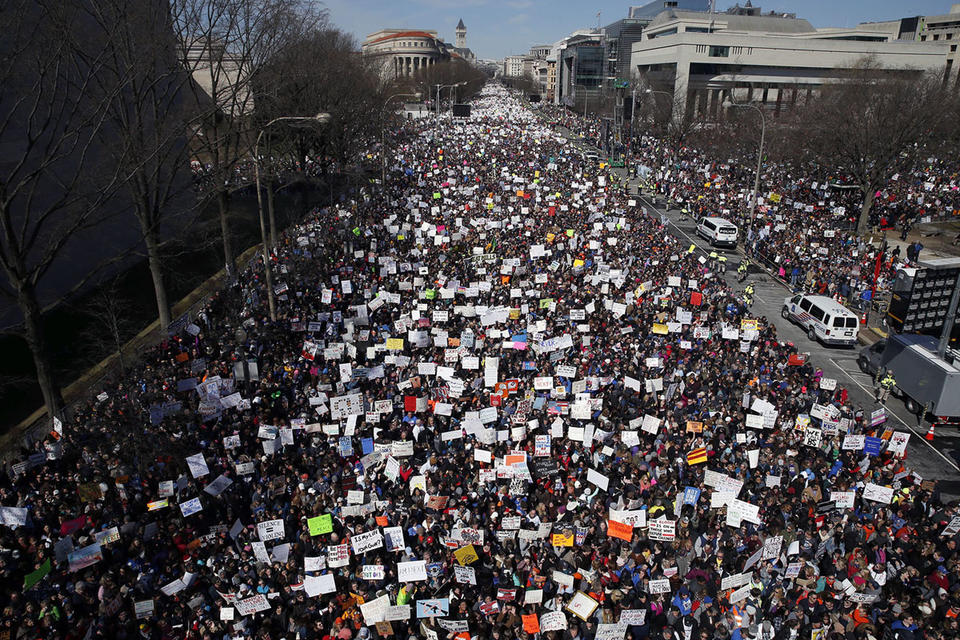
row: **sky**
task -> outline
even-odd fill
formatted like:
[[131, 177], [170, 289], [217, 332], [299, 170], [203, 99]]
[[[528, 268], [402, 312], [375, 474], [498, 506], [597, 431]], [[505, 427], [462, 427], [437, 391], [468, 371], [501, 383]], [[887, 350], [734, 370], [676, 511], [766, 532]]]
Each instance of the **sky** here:
[[[467, 44], [479, 58], [499, 59], [508, 55], [526, 53], [532, 45], [553, 43], [577, 29], [597, 26], [597, 12], [601, 12], [600, 23], [606, 25], [626, 16], [631, 3], [605, 0], [432, 0], [326, 0], [321, 3], [330, 10], [331, 23], [356, 37], [361, 43], [366, 35], [383, 28], [411, 28], [435, 30], [444, 41], [453, 42], [455, 25], [461, 17], [467, 28]], [[851, 27], [860, 22], [885, 20], [918, 15], [936, 15], [949, 13], [952, 0], [755, 0], [753, 4], [763, 9], [792, 12], [808, 20], [816, 27]], [[735, 3], [728, 0], [716, 0], [717, 11], [724, 10]], [[634, 6], [646, 4], [646, 0], [632, 2]]]

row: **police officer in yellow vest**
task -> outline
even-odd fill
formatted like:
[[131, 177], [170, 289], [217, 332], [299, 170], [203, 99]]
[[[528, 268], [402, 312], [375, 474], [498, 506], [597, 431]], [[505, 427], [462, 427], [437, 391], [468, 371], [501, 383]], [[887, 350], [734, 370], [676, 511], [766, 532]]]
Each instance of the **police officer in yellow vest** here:
[[745, 258], [740, 261], [737, 271], [738, 276], [737, 277], [738, 282], [742, 282], [746, 278], [748, 269], [749, 261]]
[[754, 293], [754, 288], [753, 284], [748, 284], [744, 290], [744, 301], [747, 306], [752, 305], [752, 301]]
[[889, 369], [881, 369], [877, 376], [875, 385], [876, 401], [881, 404], [885, 403], [896, 383], [895, 379], [892, 373]]

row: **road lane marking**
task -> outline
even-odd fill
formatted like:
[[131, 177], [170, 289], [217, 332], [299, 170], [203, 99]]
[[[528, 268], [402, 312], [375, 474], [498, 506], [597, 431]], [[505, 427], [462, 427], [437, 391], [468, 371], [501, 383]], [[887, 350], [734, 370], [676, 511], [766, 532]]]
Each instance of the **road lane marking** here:
[[[953, 461], [935, 447], [913, 428], [898, 415], [891, 410], [887, 413], [895, 418], [914, 435], [917, 439], [925, 444], [945, 461], [956, 471], [960, 472], [960, 467]], [[875, 397], [873, 393], [862, 385], [845, 369], [830, 356], [829, 360], [855, 384], [859, 387], [870, 397]]]

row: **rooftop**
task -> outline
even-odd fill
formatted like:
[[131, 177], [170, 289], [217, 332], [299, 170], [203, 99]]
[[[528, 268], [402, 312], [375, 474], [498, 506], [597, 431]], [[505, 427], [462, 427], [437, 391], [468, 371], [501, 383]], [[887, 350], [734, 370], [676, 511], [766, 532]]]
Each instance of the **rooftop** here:
[[648, 28], [653, 29], [659, 26], [678, 20], [700, 21], [713, 20], [716, 30], [747, 32], [780, 33], [784, 34], [793, 33], [809, 33], [817, 31], [808, 20], [791, 17], [785, 17], [781, 15], [756, 15], [712, 14], [708, 12], [690, 11], [671, 8], [663, 11], [652, 20]]

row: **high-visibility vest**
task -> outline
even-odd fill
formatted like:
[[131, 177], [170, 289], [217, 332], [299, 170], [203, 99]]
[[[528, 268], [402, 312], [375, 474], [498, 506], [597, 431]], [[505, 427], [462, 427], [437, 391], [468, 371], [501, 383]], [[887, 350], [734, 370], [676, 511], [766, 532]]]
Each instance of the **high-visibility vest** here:
[[895, 384], [895, 378], [891, 375], [887, 375], [880, 382], [881, 386], [885, 389], [891, 389]]
[[735, 622], [738, 628], [743, 626], [743, 617], [740, 609], [737, 605], [733, 605], [729, 611], [734, 615]]

